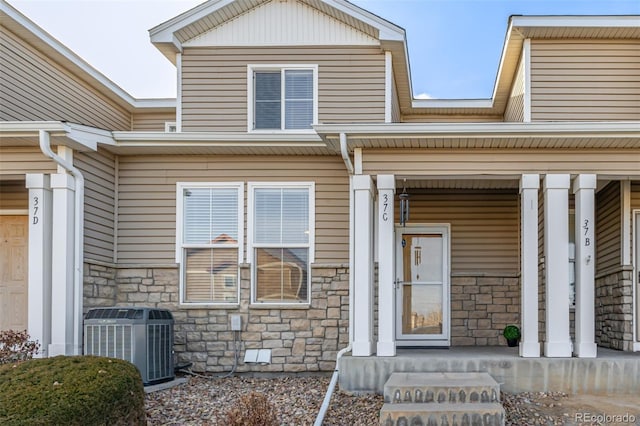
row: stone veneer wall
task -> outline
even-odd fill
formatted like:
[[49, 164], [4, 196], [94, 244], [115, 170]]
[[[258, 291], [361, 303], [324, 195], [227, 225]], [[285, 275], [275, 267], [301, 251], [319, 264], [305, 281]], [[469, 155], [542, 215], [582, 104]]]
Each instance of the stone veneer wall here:
[[596, 343], [600, 346], [620, 350], [633, 351], [633, 271], [631, 267], [623, 267], [618, 271], [603, 273], [596, 277], [595, 319], [596, 323]]
[[504, 327], [509, 324], [514, 324], [520, 326], [520, 281], [518, 277], [512, 275], [508, 276], [453, 276], [451, 280], [451, 346], [481, 346], [504, 345], [506, 341], [502, 335]]
[[[240, 306], [234, 309], [179, 307], [178, 268], [152, 268], [118, 269], [116, 280], [118, 285], [117, 305], [151, 306], [171, 309], [175, 319], [175, 341], [174, 348], [179, 363], [192, 362], [194, 371], [221, 372], [230, 371], [234, 362], [234, 337], [230, 327], [230, 316], [240, 314], [242, 318], [238, 372], [299, 372], [330, 371], [334, 369], [337, 351], [348, 345], [348, 267], [344, 265], [317, 265], [312, 267], [311, 306], [284, 309], [250, 305], [250, 267], [242, 264], [240, 272]], [[243, 363], [245, 349], [272, 349], [271, 365], [264, 365]]]
[[107, 307], [116, 305], [117, 284], [116, 281], [116, 268], [111, 265], [107, 265], [99, 262], [85, 262], [83, 272], [84, 278], [83, 293], [83, 309], [85, 313], [90, 309], [96, 307]]

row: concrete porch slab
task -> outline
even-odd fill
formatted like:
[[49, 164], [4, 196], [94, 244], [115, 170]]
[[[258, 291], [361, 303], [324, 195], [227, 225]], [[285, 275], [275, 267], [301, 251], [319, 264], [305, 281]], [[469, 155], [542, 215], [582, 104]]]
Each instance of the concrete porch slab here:
[[597, 358], [519, 358], [517, 348], [499, 347], [455, 347], [448, 349], [399, 349], [396, 357], [360, 357], [344, 356], [340, 362], [340, 388], [345, 391], [356, 393], [383, 393], [385, 383], [393, 372], [486, 372], [500, 384], [503, 391], [511, 393], [546, 391], [558, 391], [570, 394], [629, 394], [640, 393], [640, 353], [623, 352], [599, 348]]

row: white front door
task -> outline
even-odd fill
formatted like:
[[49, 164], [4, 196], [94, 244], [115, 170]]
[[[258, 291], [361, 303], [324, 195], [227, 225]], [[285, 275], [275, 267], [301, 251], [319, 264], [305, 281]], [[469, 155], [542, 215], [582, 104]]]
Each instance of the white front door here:
[[397, 309], [396, 332], [398, 346], [450, 346], [449, 320], [450, 316], [449, 299], [450, 276], [449, 259], [449, 225], [399, 227], [396, 230], [396, 293]]

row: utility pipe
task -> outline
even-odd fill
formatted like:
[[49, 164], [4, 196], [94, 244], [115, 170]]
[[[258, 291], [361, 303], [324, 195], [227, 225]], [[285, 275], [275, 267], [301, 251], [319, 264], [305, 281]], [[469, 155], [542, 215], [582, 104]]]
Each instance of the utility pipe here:
[[39, 142], [40, 148], [43, 154], [51, 159], [71, 174], [75, 181], [75, 194], [74, 201], [75, 221], [74, 244], [74, 336], [74, 355], [81, 355], [82, 351], [82, 320], [81, 322], [83, 307], [83, 267], [82, 263], [83, 259], [84, 215], [84, 193], [85, 181], [84, 177], [80, 171], [70, 163], [52, 151], [50, 143], [50, 136], [47, 131], [39, 130]]
[[330, 404], [331, 399], [337, 383], [339, 375], [339, 365], [341, 357], [346, 353], [352, 350], [353, 332], [353, 302], [354, 296], [353, 292], [354, 288], [353, 266], [354, 260], [354, 222], [355, 218], [354, 209], [353, 184], [353, 173], [354, 169], [348, 151], [346, 134], [340, 133], [340, 142], [342, 157], [349, 174], [349, 313], [348, 336], [348, 346], [339, 351], [336, 358], [336, 366], [324, 399], [313, 426], [322, 426], [323, 421]]

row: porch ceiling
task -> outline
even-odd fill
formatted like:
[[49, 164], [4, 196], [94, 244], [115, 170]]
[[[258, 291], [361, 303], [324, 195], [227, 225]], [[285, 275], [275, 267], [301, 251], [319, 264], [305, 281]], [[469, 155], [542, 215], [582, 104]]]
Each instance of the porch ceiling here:
[[441, 177], [432, 179], [426, 179], [423, 177], [417, 178], [398, 176], [396, 178], [396, 191], [401, 192], [403, 187], [409, 190], [438, 190], [517, 190], [519, 187], [519, 177], [514, 177], [511, 179], [492, 179], [481, 177], [466, 179], [442, 179]]

